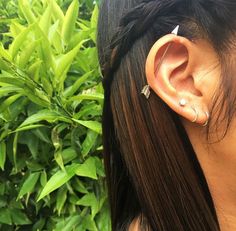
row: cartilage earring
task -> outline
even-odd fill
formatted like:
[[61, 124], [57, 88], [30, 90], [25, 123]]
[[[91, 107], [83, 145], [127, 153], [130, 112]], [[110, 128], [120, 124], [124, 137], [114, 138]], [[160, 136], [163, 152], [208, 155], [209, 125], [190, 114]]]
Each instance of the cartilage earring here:
[[151, 86], [148, 85], [144, 86], [144, 88], [142, 90], [141, 94], [144, 94], [147, 99], [149, 98], [150, 94], [150, 87]]
[[[150, 87], [149, 85], [145, 85], [142, 90], [141, 93], [142, 94], [144, 94], [147, 99], [149, 98], [150, 94]], [[169, 44], [166, 49], [163, 55], [160, 60], [160, 61], [157, 66], [157, 71], [156, 69], [157, 73], [159, 71], [159, 67], [160, 67], [169, 49], [171, 45], [172, 44]], [[171, 33], [175, 35], [178, 35], [179, 27], [179, 25], [177, 25]]]
[[198, 112], [196, 109], [196, 107], [195, 109], [192, 105], [191, 107], [194, 111], [195, 112], [195, 116], [194, 120], [192, 120], [193, 123], [197, 121], [199, 113]]
[[186, 106], [187, 102], [187, 100], [183, 98], [183, 100], [182, 98], [179, 102], [179, 105], [183, 107]]
[[205, 113], [207, 117], [207, 118], [206, 122], [202, 125], [203, 127], [207, 126], [207, 125], [209, 121], [209, 117], [210, 117], [208, 112], [205, 112]]

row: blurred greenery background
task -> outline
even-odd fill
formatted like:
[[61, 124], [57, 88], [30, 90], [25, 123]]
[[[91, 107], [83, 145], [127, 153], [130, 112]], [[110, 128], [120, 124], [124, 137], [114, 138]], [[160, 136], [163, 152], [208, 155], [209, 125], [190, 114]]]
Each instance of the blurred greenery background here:
[[103, 92], [96, 48], [96, 28], [98, 12], [98, 2], [90, 0], [0, 0], [0, 230], [48, 230], [69, 231], [73, 230], [110, 231], [110, 219], [108, 209], [106, 189], [104, 181], [104, 169], [102, 157], [101, 122], [101, 117], [103, 102]]

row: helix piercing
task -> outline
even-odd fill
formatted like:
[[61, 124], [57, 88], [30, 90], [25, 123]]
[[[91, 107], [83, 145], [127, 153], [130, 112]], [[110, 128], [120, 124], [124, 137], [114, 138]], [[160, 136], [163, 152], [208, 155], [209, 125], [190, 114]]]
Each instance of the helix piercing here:
[[[142, 90], [141, 93], [142, 94], [144, 94], [147, 99], [149, 98], [150, 94], [150, 87], [149, 85], [145, 85]], [[172, 44], [169, 44], [166, 49], [163, 55], [160, 60], [159, 65], [158, 63], [157, 69], [159, 68], [163, 61], [171, 45]], [[179, 27], [179, 25], [175, 27], [175, 29], [170, 33], [177, 35], [178, 35]]]
[[198, 117], [198, 112], [192, 105], [191, 107], [194, 111], [196, 115], [195, 116], [194, 120], [192, 120], [193, 123], [197, 121]]
[[206, 112], [205, 113], [207, 117], [207, 118], [206, 122], [202, 125], [203, 127], [207, 126], [207, 125], [209, 121], [209, 114], [210, 113]]

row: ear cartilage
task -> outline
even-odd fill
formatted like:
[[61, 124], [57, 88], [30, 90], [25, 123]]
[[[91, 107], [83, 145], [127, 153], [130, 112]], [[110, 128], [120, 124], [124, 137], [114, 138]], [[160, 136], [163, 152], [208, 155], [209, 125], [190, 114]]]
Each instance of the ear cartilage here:
[[[159, 62], [155, 71], [155, 75], [158, 70], [159, 72], [159, 67], [160, 67], [168, 51], [172, 44], [171, 42], [167, 47], [160, 60], [160, 62]], [[150, 87], [149, 85], [145, 85], [147, 86], [143, 86], [145, 87], [143, 88], [141, 93], [145, 95], [147, 99], [149, 98], [150, 94]], [[173, 31], [170, 33], [177, 35], [178, 35], [179, 27], [179, 25], [177, 25]]]

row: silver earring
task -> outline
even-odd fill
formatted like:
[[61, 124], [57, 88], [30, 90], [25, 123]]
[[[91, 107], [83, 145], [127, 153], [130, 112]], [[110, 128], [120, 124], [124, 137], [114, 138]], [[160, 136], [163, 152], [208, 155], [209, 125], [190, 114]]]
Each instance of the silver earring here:
[[198, 117], [198, 114], [199, 116], [197, 109], [196, 111], [196, 107], [195, 109], [192, 105], [191, 107], [194, 111], [195, 112], [195, 116], [194, 120], [192, 120], [193, 123], [197, 121]]
[[183, 98], [184, 99], [182, 99], [179, 101], [179, 105], [182, 107], [186, 106], [187, 102], [187, 100]]
[[144, 86], [144, 88], [142, 90], [141, 94], [144, 94], [147, 99], [149, 98], [150, 94], [150, 87], [151, 86], [148, 85]]
[[[142, 90], [141, 93], [142, 94], [144, 94], [147, 99], [149, 98], [150, 94], [150, 87], [149, 85], [145, 85]], [[171, 44], [169, 44], [164, 53], [162, 57], [161, 58], [160, 62], [159, 62], [158, 66], [159, 68], [162, 63], [166, 55], [168, 50], [169, 50]], [[171, 33], [177, 35], [178, 35], [179, 27], [179, 25], [177, 25]]]
[[209, 117], [210, 117], [208, 112], [205, 112], [205, 113], [207, 117], [207, 118], [206, 122], [202, 125], [203, 127], [207, 126], [207, 125], [209, 121]]

